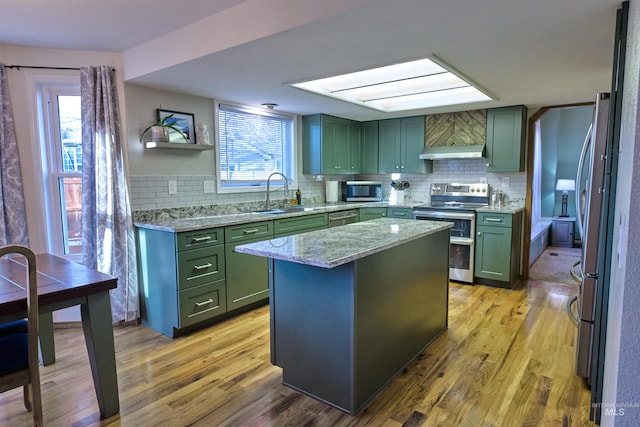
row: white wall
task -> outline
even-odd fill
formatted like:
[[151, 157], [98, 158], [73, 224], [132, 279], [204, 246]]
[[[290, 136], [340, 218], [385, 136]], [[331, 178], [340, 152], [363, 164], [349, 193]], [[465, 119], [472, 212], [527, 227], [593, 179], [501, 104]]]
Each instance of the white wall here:
[[[640, 352], [640, 290], [638, 283], [640, 279], [640, 261], [637, 250], [640, 245], [640, 221], [637, 216], [640, 211], [640, 193], [631, 189], [637, 189], [640, 184], [640, 112], [638, 108], [640, 97], [640, 6], [637, 0], [633, 0], [630, 4], [628, 30], [629, 28], [625, 75], [622, 116], [622, 126], [615, 211], [616, 221], [614, 232], [611, 284], [605, 362], [604, 391], [603, 401], [616, 409], [619, 416], [603, 416], [602, 426], [640, 426], [640, 365], [637, 360]], [[619, 413], [622, 408], [624, 415]]]

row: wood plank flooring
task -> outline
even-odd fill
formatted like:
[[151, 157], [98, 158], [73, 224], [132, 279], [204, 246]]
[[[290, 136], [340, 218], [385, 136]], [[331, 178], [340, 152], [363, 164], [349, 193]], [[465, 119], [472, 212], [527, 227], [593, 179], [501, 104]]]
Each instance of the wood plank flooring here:
[[[589, 426], [589, 391], [583, 379], [574, 375], [575, 329], [565, 312], [566, 299], [577, 291], [575, 286], [530, 280], [526, 288], [516, 291], [479, 286], [450, 284], [449, 329], [384, 389], [360, 415], [352, 417], [281, 385], [281, 369], [271, 366], [269, 356], [269, 312], [267, 306], [185, 337], [171, 340], [143, 326], [115, 328], [121, 413], [106, 420], [100, 420], [82, 333], [80, 328], [57, 329], [55, 334], [57, 354], [56, 364], [41, 369], [45, 424], [53, 426], [318, 426]], [[0, 394], [0, 426], [29, 426], [31, 419], [23, 407], [21, 389]]]

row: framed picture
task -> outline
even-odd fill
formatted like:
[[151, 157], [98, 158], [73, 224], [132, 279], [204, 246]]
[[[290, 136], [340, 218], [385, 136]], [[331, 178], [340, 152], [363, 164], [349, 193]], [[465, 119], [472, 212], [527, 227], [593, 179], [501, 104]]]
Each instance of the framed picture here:
[[165, 119], [165, 123], [181, 130], [186, 137], [186, 141], [179, 133], [172, 129], [169, 129], [169, 142], [174, 143], [182, 143], [195, 144], [196, 142], [194, 114], [174, 111], [161, 109], [157, 109], [157, 114], [159, 122]]

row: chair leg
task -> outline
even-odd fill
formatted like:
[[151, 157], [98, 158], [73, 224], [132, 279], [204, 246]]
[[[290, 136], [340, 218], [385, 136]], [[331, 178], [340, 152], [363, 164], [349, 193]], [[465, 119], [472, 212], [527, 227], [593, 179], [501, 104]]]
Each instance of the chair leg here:
[[39, 378], [35, 381], [31, 381], [32, 396], [33, 416], [34, 426], [40, 427], [44, 426], [43, 419], [42, 400], [40, 383]]
[[31, 398], [31, 390], [29, 385], [28, 384], [23, 386], [23, 396], [25, 408], [29, 411], [32, 411]]

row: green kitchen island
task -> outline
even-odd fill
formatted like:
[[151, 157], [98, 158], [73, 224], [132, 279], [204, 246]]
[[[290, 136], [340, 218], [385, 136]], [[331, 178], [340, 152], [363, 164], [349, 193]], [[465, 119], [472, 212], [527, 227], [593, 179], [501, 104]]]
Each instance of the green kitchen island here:
[[346, 412], [354, 416], [441, 333], [447, 328], [448, 306], [449, 236], [450, 223], [383, 218], [238, 246], [235, 251], [270, 258], [271, 362], [282, 368], [284, 384]]

